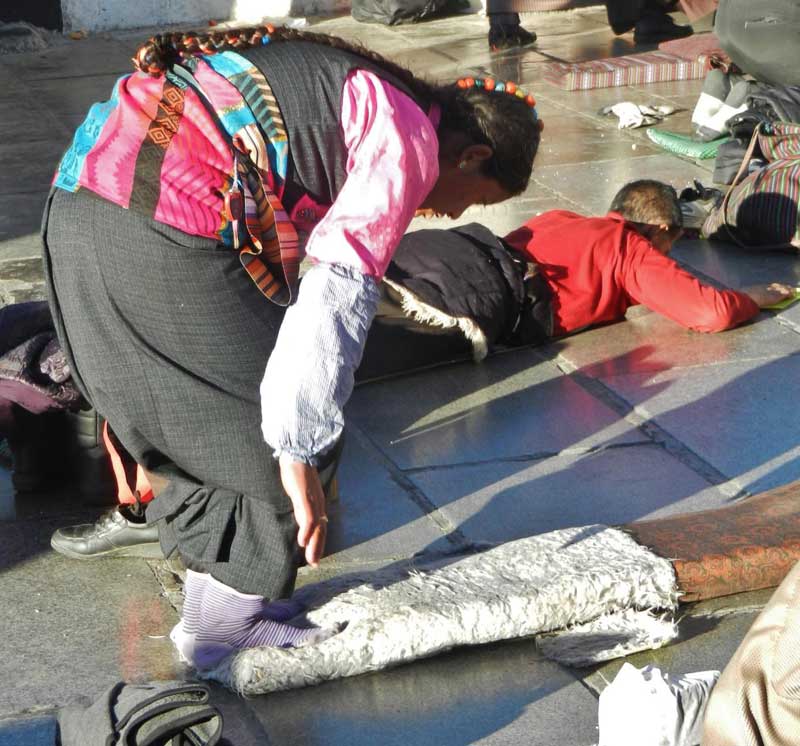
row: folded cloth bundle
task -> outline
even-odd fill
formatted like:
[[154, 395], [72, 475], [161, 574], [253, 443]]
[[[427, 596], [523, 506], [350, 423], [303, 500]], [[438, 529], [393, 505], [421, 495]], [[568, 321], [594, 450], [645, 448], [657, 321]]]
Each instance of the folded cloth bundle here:
[[665, 104], [638, 104], [628, 101], [623, 101], [610, 106], [603, 107], [598, 113], [603, 116], [614, 115], [619, 119], [618, 129], [637, 128], [654, 124], [662, 120], [676, 111], [677, 107]]
[[58, 714], [61, 746], [213, 746], [219, 742], [223, 726], [221, 713], [208, 702], [210, 693], [206, 684], [192, 682], [164, 681], [137, 685], [121, 682], [113, 686], [88, 707], [75, 706], [64, 708]]
[[76, 410], [85, 402], [71, 378], [71, 372], [64, 353], [56, 336], [50, 311], [46, 301], [13, 304], [0, 309], [0, 400], [14, 403], [35, 414], [51, 411]]

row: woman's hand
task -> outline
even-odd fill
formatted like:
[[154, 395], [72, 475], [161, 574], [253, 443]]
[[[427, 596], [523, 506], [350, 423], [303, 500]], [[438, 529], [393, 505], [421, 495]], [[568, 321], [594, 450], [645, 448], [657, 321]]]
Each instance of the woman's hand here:
[[305, 549], [305, 558], [309, 565], [316, 567], [324, 552], [328, 523], [325, 498], [319, 476], [316, 468], [307, 464], [292, 460], [290, 456], [281, 455], [279, 459], [280, 474], [283, 486], [292, 502], [295, 519], [299, 527], [297, 539], [299, 546]]
[[793, 287], [780, 283], [769, 283], [771, 284], [758, 285], [742, 290], [761, 308], [773, 305], [785, 299], [794, 296], [795, 290]]

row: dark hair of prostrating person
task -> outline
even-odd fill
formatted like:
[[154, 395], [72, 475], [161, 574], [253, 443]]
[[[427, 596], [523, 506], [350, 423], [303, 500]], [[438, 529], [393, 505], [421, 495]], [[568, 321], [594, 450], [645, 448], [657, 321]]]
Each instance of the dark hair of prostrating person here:
[[683, 222], [679, 199], [676, 190], [670, 185], [654, 180], [638, 180], [629, 183], [622, 187], [612, 200], [610, 211], [618, 213], [628, 221], [636, 224], [653, 226], [664, 225], [668, 226], [670, 230], [677, 231], [682, 228]]
[[495, 179], [512, 195], [521, 193], [527, 186], [540, 139], [540, 125], [525, 100], [516, 96], [475, 87], [462, 89], [454, 85], [441, 86], [432, 84], [416, 76], [410, 71], [363, 47], [333, 36], [267, 25], [198, 33], [193, 31], [165, 33], [152, 37], [138, 49], [133, 61], [139, 71], [155, 76], [161, 75], [184, 58], [200, 55], [208, 55], [227, 50], [241, 51], [264, 44], [266, 37], [270, 43], [300, 40], [333, 47], [364, 58], [397, 79], [422, 100], [437, 103], [441, 109], [440, 132], [463, 133], [472, 143], [488, 145], [494, 154], [482, 164], [484, 174]]

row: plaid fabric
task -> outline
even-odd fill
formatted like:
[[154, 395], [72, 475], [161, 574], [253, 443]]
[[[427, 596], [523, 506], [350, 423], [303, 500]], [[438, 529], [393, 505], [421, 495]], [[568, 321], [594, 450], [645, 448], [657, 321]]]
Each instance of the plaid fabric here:
[[760, 248], [800, 247], [800, 124], [776, 123], [759, 127], [754, 135], [759, 149], [769, 163], [764, 167], [731, 186], [722, 204], [709, 215], [703, 227], [703, 234], [712, 238], [732, 240], [742, 246]]

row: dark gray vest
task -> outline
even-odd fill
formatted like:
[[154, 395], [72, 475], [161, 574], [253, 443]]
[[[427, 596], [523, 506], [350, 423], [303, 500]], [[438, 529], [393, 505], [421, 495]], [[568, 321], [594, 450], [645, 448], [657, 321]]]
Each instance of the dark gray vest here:
[[331, 204], [343, 186], [346, 176], [347, 152], [340, 123], [343, 86], [350, 71], [357, 68], [369, 70], [411, 97], [426, 112], [429, 104], [410, 92], [407, 86], [375, 64], [355, 54], [316, 43], [298, 40], [272, 43], [239, 53], [254, 64], [269, 82], [279, 106], [287, 130], [289, 145], [289, 161], [283, 203], [288, 211], [305, 192], [320, 204]]

